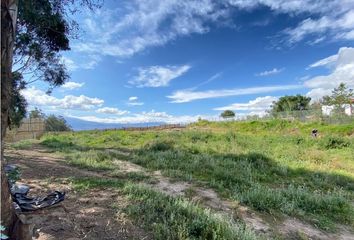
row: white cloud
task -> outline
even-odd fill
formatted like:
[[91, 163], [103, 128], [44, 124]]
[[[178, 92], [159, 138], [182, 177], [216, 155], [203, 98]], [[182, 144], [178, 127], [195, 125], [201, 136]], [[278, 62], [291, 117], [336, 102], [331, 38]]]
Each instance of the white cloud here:
[[311, 89], [307, 94], [309, 96], [315, 100], [319, 99], [325, 95], [330, 94], [331, 90], [338, 86], [340, 83], [344, 83], [350, 88], [354, 88], [354, 48], [348, 48], [344, 47], [340, 48], [337, 54], [321, 60], [309, 66], [329, 66], [332, 71], [327, 75], [323, 75], [314, 77], [304, 82], [304, 86]]
[[277, 69], [279, 68], [274, 68], [271, 70], [264, 71], [256, 74], [254, 75], [259, 76], [266, 76], [273, 75], [281, 73], [284, 69], [285, 68]]
[[101, 60], [101, 58], [99, 55], [95, 54], [89, 54], [86, 58], [78, 57], [78, 62], [81, 62], [79, 63], [75, 62], [75, 61], [68, 57], [62, 56], [61, 59], [62, 62], [66, 67], [69, 71], [74, 71], [78, 69], [94, 69]]
[[159, 1], [157, 0], [143, 1], [130, 1], [125, 9], [125, 14], [122, 14], [122, 9], [104, 10], [97, 11], [97, 14], [89, 16], [84, 21], [84, 25], [88, 31], [90, 41], [78, 43], [73, 46], [74, 50], [113, 56], [120, 57], [130, 56], [147, 48], [147, 47], [160, 46], [180, 36], [184, 36], [194, 33], [203, 33], [209, 31], [204, 21], [214, 21], [222, 16], [222, 11], [214, 12], [215, 4], [209, 0], [194, 1]]
[[76, 89], [81, 87], [86, 83], [80, 83], [69, 81], [70, 82], [66, 82], [64, 85], [60, 86], [65, 89], [71, 90]]
[[74, 70], [78, 69], [78, 67], [76, 63], [71, 59], [67, 57], [63, 56], [62, 55], [61, 61], [66, 67], [69, 71], [76, 71]]
[[303, 87], [300, 85], [285, 85], [281, 86], [276, 86], [256, 87], [236, 89], [214, 90], [202, 91], [180, 90], [175, 92], [171, 95], [166, 97], [171, 99], [173, 103], [179, 103], [190, 102], [196, 100], [202, 99], [215, 98], [231, 96], [236, 96], [243, 95], [256, 94], [272, 92], [278, 91], [287, 90], [297, 89]]
[[129, 97], [127, 104], [131, 106], [140, 106], [145, 104], [142, 102], [138, 102], [138, 97], [136, 96], [131, 96], [133, 97]]
[[306, 96], [311, 97], [311, 101], [313, 102], [319, 100], [323, 98], [323, 96], [330, 95], [332, 91], [331, 89], [321, 88], [317, 88], [310, 90], [306, 95]]
[[320, 60], [308, 66], [310, 67], [307, 68], [311, 68], [323, 66], [332, 66], [338, 59], [338, 54], [337, 54], [330, 56], [326, 58]]
[[222, 76], [222, 72], [219, 72], [213, 75], [205, 81], [202, 82], [193, 87], [187, 89], [190, 90], [195, 90], [200, 87], [209, 83], [221, 77]]
[[35, 106], [43, 106], [52, 107], [60, 109], [72, 109], [85, 110], [89, 110], [95, 107], [100, 106], [104, 103], [104, 100], [97, 98], [92, 98], [82, 95], [79, 96], [67, 95], [63, 98], [57, 98], [53, 96], [45, 94], [47, 93], [34, 87], [30, 87], [21, 91], [21, 93], [25, 98], [30, 105]]
[[134, 96], [131, 97], [130, 96], [128, 100], [130, 101], [134, 101], [138, 100], [138, 97]]
[[226, 110], [243, 111], [263, 112], [269, 109], [273, 102], [278, 100], [278, 98], [273, 96], [267, 96], [263, 97], [257, 97], [257, 98], [246, 103], [236, 103], [226, 106], [222, 107], [214, 108], [214, 110], [222, 111]]
[[142, 102], [128, 102], [127, 104], [131, 106], [141, 106], [145, 104]]
[[76, 42], [73, 46], [74, 50], [91, 54], [105, 55], [117, 57], [129, 57], [150, 47], [161, 46], [180, 37], [196, 34], [203, 34], [207, 32], [214, 26], [227, 24], [234, 26], [232, 13], [236, 9], [249, 11], [259, 7], [268, 7], [272, 12], [300, 16], [303, 12], [307, 15], [311, 14], [318, 17], [306, 19], [293, 29], [288, 29], [284, 32], [288, 37], [289, 41], [296, 42], [311, 34], [316, 34], [315, 38], [319, 39], [329, 31], [333, 39], [353, 39], [352, 11], [354, 4], [351, 0], [336, 1], [320, 0], [256, 0], [252, 1], [232, 0], [222, 0], [218, 1], [206, 0], [186, 0], [182, 1], [176, 0], [165, 1], [157, 0], [148, 0], [144, 1], [136, 0], [127, 2], [116, 9], [100, 9], [93, 15], [84, 16], [82, 25], [88, 33], [84, 42]]
[[113, 114], [120, 115], [124, 115], [129, 113], [129, 111], [121, 110], [117, 109], [119, 108], [106, 107], [102, 107], [104, 108], [100, 108], [95, 111], [98, 113]]
[[308, 18], [302, 21], [296, 28], [284, 30], [289, 37], [289, 42], [294, 43], [298, 42], [302, 40], [308, 36], [314, 36], [318, 39], [321, 39], [323, 36], [330, 37], [335, 40], [336, 39], [354, 40], [354, 12], [353, 8], [354, 6], [354, 2], [350, 3], [347, 1], [343, 5], [352, 8], [341, 9], [341, 12], [329, 11], [325, 15], [315, 19], [311, 18]]
[[172, 124], [175, 123], [188, 123], [197, 121], [200, 118], [210, 120], [216, 120], [220, 118], [216, 115], [190, 115], [174, 116], [169, 114], [165, 112], [157, 112], [153, 110], [148, 112], [144, 112], [133, 114], [130, 116], [121, 117], [103, 118], [95, 116], [78, 116], [68, 115], [71, 117], [83, 120], [88, 121], [103, 123], [154, 123], [159, 122]]
[[138, 76], [133, 79], [134, 80], [129, 81], [129, 83], [138, 87], [163, 87], [168, 86], [170, 81], [182, 75], [187, 72], [190, 68], [191, 67], [187, 65], [184, 65], [180, 66], [153, 66], [145, 68], [140, 68], [138, 69], [139, 73]]

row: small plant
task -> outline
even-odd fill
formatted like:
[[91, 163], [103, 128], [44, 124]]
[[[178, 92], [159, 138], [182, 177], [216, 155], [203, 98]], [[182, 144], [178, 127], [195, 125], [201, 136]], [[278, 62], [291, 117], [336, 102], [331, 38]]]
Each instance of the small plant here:
[[112, 163], [113, 159], [117, 156], [114, 153], [96, 150], [91, 150], [83, 152], [81, 151], [76, 151], [73, 153], [67, 155], [66, 158], [70, 164], [91, 170], [109, 170], [114, 169], [114, 167]]
[[324, 138], [321, 142], [322, 147], [324, 147], [326, 149], [331, 149], [344, 148], [349, 146], [350, 144], [350, 142], [346, 139], [342, 137], [335, 136], [332, 136]]
[[10, 145], [12, 148], [17, 149], [28, 149], [32, 148], [33, 144], [36, 141], [34, 140], [23, 140], [19, 141]]
[[171, 140], [166, 140], [162, 141], [160, 140], [156, 140], [158, 141], [154, 141], [149, 143], [144, 147], [148, 149], [148, 150], [155, 151], [165, 151], [172, 150], [174, 147], [174, 142]]
[[20, 176], [21, 174], [19, 168], [15, 167], [17, 168], [15, 168], [6, 174], [9, 180], [9, 181], [14, 182], [18, 181], [19, 179], [20, 181]]

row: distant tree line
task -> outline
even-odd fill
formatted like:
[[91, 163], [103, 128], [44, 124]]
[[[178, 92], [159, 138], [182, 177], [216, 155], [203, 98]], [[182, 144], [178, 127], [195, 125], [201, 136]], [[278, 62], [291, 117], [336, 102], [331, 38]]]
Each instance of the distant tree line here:
[[334, 107], [333, 110], [335, 114], [345, 114], [345, 105], [352, 105], [354, 95], [353, 90], [348, 88], [344, 83], [340, 83], [338, 87], [333, 89], [331, 95], [324, 96], [323, 98], [316, 102], [310, 104], [312, 98], [300, 95], [290, 96], [286, 96], [280, 97], [278, 101], [274, 102], [271, 107], [270, 114], [275, 114], [279, 112], [286, 112], [306, 110], [317, 109], [321, 109], [321, 107], [325, 105]]
[[29, 118], [40, 118], [45, 120], [45, 131], [72, 131], [72, 129], [63, 116], [57, 116], [53, 114], [46, 116], [40, 109], [36, 108], [34, 110], [30, 111], [29, 116]]
[[[298, 94], [297, 95], [281, 96], [278, 100], [273, 102], [271, 108], [268, 112], [270, 115], [275, 116], [282, 112], [288, 112], [308, 110], [317, 110], [321, 111], [323, 105], [333, 106], [333, 114], [345, 114], [345, 106], [348, 105], [352, 106], [354, 97], [353, 89], [349, 89], [344, 83], [340, 83], [338, 87], [333, 89], [331, 95], [324, 96], [323, 98], [316, 102], [311, 102], [311, 98], [309, 97]], [[225, 119], [235, 117], [235, 112], [231, 110], [224, 110], [219, 116]]]

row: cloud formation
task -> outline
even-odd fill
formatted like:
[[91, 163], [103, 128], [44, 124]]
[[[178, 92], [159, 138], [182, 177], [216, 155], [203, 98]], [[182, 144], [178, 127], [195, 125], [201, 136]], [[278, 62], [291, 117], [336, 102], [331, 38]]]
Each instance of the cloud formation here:
[[350, 88], [354, 88], [354, 48], [342, 47], [344, 48], [340, 48], [337, 54], [318, 61], [310, 65], [310, 67], [327, 67], [331, 69], [331, 73], [327, 75], [322, 75], [314, 77], [305, 81], [304, 86], [311, 89], [306, 95], [310, 97], [314, 100], [318, 100], [324, 96], [330, 94], [332, 89], [336, 88], [340, 83], [344, 83]]
[[303, 19], [298, 25], [293, 28], [284, 29], [280, 34], [285, 42], [293, 44], [308, 38], [312, 39], [310, 44], [316, 44], [327, 38], [334, 40], [354, 40], [354, 2], [347, 0], [342, 1], [314, 0], [257, 0], [251, 1], [229, 0], [212, 1], [208, 0], [187, 0], [183, 1], [173, 0], [168, 1], [154, 0], [139, 1], [141, 0], [130, 1], [116, 9], [99, 9], [95, 15], [90, 14], [85, 17], [82, 23], [87, 33], [86, 42], [76, 42], [73, 46], [73, 50], [93, 54], [120, 57], [128, 57], [151, 47], [161, 46], [180, 37], [196, 34], [203, 34], [209, 32], [211, 28], [220, 25], [224, 26], [238, 24], [232, 22], [232, 14], [237, 10], [251, 11], [258, 8], [266, 7], [275, 13], [287, 14], [291, 16], [312, 15], [313, 17]]
[[62, 63], [63, 63], [70, 72], [75, 71], [78, 69], [94, 69], [99, 62], [101, 61], [101, 57], [99, 55], [95, 54], [89, 54], [88, 56], [83, 59], [80, 59], [79, 64], [70, 58], [63, 56], [61, 58]]
[[132, 96], [130, 97], [129, 98], [127, 104], [131, 106], [139, 106], [144, 105], [144, 102], [140, 102], [138, 101], [138, 97], [136, 96]]
[[262, 77], [265, 76], [273, 75], [281, 73], [284, 69], [285, 68], [277, 69], [279, 68], [274, 68], [271, 70], [267, 70], [256, 74], [254, 75]]
[[240, 111], [247, 111], [260, 112], [264, 112], [269, 109], [273, 102], [278, 100], [278, 98], [273, 96], [266, 96], [264, 97], [257, 97], [257, 98], [246, 103], [236, 103], [222, 107], [214, 108], [214, 110], [221, 111], [227, 110]]
[[93, 98], [82, 95], [79, 96], [67, 95], [63, 98], [57, 98], [53, 96], [47, 94], [43, 91], [34, 87], [30, 87], [21, 91], [21, 93], [25, 98], [30, 105], [35, 106], [41, 106], [52, 107], [58, 109], [66, 109], [85, 110], [89, 110], [95, 107], [100, 106], [104, 103], [104, 100], [97, 98]]
[[173, 103], [183, 103], [203, 99], [215, 98], [231, 96], [236, 96], [254, 94], [266, 93], [284, 90], [289, 90], [302, 88], [302, 85], [284, 85], [280, 86], [270, 86], [258, 87], [244, 88], [234, 89], [214, 90], [202, 91], [180, 90], [175, 92], [171, 95], [166, 97], [171, 99]]
[[68, 82], [67, 82], [61, 86], [61, 88], [69, 90], [78, 89], [76, 88], [80, 88], [86, 83], [79, 83], [70, 81]]
[[188, 123], [197, 121], [200, 118], [210, 120], [214, 120], [218, 119], [218, 115], [190, 115], [174, 116], [169, 114], [165, 112], [159, 112], [152, 110], [148, 112], [143, 112], [130, 115], [132, 116], [121, 117], [103, 118], [91, 115], [92, 116], [75, 116], [71, 115], [68, 117], [71, 117], [87, 121], [103, 123], [125, 123], [123, 124], [132, 123], [167, 123], [171, 124], [176, 123]]
[[95, 111], [98, 113], [111, 114], [120, 115], [124, 115], [129, 113], [129, 111], [121, 110], [117, 109], [119, 108], [106, 107], [102, 107], [104, 108], [100, 108]]
[[[342, 2], [337, 0], [338, 4], [343, 4], [343, 7], [341, 8], [335, 5], [341, 12], [328, 11], [325, 15], [319, 18], [308, 18], [299, 23], [297, 27], [283, 31], [289, 36], [289, 42], [294, 43], [298, 42], [302, 40], [308, 36], [313, 36], [317, 37], [314, 43], [323, 41], [326, 37], [335, 40], [354, 40], [354, 9], [353, 11], [354, 3], [351, 1], [346, 1]], [[344, 9], [345, 6], [352, 7], [350, 8]], [[330, 1], [327, 2], [332, 5]]]
[[128, 83], [137, 87], [164, 87], [168, 86], [170, 82], [174, 79], [179, 77], [188, 71], [191, 67], [188, 65], [177, 66], [173, 66], [167, 65], [169, 66], [152, 66], [144, 68], [139, 68], [138, 71], [138, 76], [137, 76], [132, 80], [128, 82]]

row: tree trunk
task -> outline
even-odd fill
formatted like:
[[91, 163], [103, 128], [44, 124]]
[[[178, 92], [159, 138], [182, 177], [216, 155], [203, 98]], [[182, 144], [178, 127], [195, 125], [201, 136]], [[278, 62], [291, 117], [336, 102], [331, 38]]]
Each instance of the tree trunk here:
[[4, 233], [7, 235], [11, 235], [13, 229], [15, 218], [14, 209], [12, 205], [12, 201], [6, 176], [5, 175], [3, 166], [4, 162], [4, 140], [9, 121], [9, 109], [11, 96], [12, 76], [12, 70], [13, 52], [16, 30], [15, 32], [16, 27], [18, 4], [18, 0], [1, 0], [1, 223], [6, 229]]

